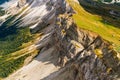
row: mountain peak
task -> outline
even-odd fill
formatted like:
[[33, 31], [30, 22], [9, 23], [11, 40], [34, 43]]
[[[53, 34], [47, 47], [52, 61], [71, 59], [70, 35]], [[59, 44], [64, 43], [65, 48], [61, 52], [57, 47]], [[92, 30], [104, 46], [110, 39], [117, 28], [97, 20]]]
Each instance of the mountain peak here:
[[[118, 55], [120, 53], [115, 50], [113, 45], [108, 39], [112, 41], [117, 41], [119, 34], [119, 30], [112, 26], [108, 25], [106, 20], [105, 23], [101, 17], [104, 17], [104, 15], [100, 14], [102, 12], [97, 13], [96, 9], [106, 10], [106, 4], [96, 2], [93, 7], [93, 3], [89, 2], [90, 1], [95, 2], [92, 0], [78, 0], [80, 1], [74, 0], [19, 0], [6, 11], [8, 16], [1, 24], [0, 29], [0, 43], [3, 47], [0, 46], [1, 55], [0, 60], [1, 65], [0, 70], [1, 71], [0, 76], [4, 80], [119, 80], [120, 75], [119, 70], [120, 72], [120, 61]], [[111, 30], [114, 36], [105, 33], [112, 33], [108, 31]], [[111, 40], [111, 37], [115, 37], [115, 39]], [[104, 5], [104, 7], [98, 6], [100, 5]], [[109, 16], [109, 21], [112, 18]], [[90, 7], [86, 7], [86, 5], [89, 6]]]

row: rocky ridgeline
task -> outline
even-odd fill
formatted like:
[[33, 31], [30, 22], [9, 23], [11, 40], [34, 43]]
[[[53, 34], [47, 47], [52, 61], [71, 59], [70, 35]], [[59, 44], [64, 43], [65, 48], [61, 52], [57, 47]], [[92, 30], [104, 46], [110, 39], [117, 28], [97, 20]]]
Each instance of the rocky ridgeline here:
[[[41, 37], [35, 45], [40, 50], [40, 54], [30, 63], [26, 66], [25, 67], [28, 71], [28, 73], [24, 68], [24, 67], [16, 72], [7, 78], [6, 80], [117, 80], [120, 76], [120, 72], [119, 74], [120, 68], [120, 63], [117, 57], [117, 53], [113, 50], [112, 46], [106, 41], [105, 41], [98, 35], [92, 32], [85, 30], [81, 29], [77, 26], [76, 25], [71, 17], [73, 15], [74, 11], [65, 0], [20, 0], [17, 5], [13, 8], [11, 9], [17, 8], [18, 9], [19, 16], [17, 17], [22, 17], [22, 22], [18, 25], [22, 26], [25, 25], [29, 25], [32, 33], [42, 33]], [[37, 63], [32, 65], [35, 61], [35, 60], [40, 61], [39, 65], [35, 68], [35, 66]], [[50, 64], [55, 65], [53, 69], [50, 73], [49, 71], [51, 68], [50, 66], [46, 66]], [[45, 71], [40, 74], [39, 74], [41, 70], [44, 70], [45, 66], [48, 71], [49, 72]], [[42, 74], [46, 74], [49, 73], [49, 75], [45, 75], [43, 76]], [[33, 68], [33, 70], [34, 71], [29, 73], [29, 70], [32, 71]], [[39, 75], [37, 76], [31, 76], [29, 75]], [[23, 10], [20, 14], [19, 11]], [[46, 62], [50, 62], [46, 64], [44, 64]], [[31, 67], [31, 65], [34, 66], [34, 68]], [[34, 69], [37, 69], [37, 71], [35, 70]], [[53, 70], [58, 69], [55, 71]]]

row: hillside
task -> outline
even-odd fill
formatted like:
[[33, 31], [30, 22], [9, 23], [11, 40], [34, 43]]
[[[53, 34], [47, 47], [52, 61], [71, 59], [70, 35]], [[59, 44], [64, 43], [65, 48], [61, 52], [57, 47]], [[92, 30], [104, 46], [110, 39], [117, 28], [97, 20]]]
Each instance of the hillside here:
[[[96, 3], [96, 7], [92, 4], [82, 0], [80, 0], [80, 5], [81, 5], [80, 7], [78, 3], [76, 3], [72, 2], [72, 1], [73, 0], [69, 0], [67, 1], [71, 1], [70, 4], [71, 2], [71, 6], [73, 6], [73, 7], [77, 13], [78, 14], [74, 14], [73, 17], [75, 21], [80, 28], [86, 29], [94, 32], [98, 34], [104, 39], [108, 41], [112, 44], [116, 51], [117, 49], [118, 53], [120, 50], [120, 28], [119, 30], [120, 26], [120, 18], [117, 16], [113, 15], [109, 13], [111, 9], [112, 10], [113, 9], [114, 10], [112, 5], [112, 8], [111, 5], [100, 4], [96, 2], [92, 2], [95, 3]], [[109, 9], [106, 9], [106, 7], [109, 7]], [[116, 6], [114, 6], [115, 10], [116, 8]], [[117, 8], [120, 8], [118, 5]]]
[[[119, 4], [105, 4], [98, 0], [17, 0], [13, 2], [11, 0], [10, 3], [14, 3], [7, 8], [1, 8], [0, 11], [1, 12], [0, 17], [0, 78], [3, 80], [119, 80], [120, 78], [120, 20], [120, 8]], [[3, 4], [5, 6], [4, 2]]]

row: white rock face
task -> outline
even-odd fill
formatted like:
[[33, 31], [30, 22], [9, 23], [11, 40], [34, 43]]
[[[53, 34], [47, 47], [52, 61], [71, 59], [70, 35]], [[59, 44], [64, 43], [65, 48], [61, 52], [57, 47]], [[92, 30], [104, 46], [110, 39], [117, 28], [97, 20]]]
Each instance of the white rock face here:
[[[46, 46], [54, 42], [52, 40], [53, 38], [54, 40], [53, 35], [55, 32], [55, 25], [56, 19], [58, 14], [63, 13], [67, 12], [65, 11], [70, 9], [72, 9], [67, 7], [69, 7], [64, 0], [18, 0], [20, 1], [16, 3], [18, 4], [14, 4], [14, 6], [10, 7], [10, 13], [12, 13], [12, 15], [19, 14], [14, 21], [15, 21], [19, 18], [22, 17], [21, 19], [21, 23], [17, 25], [19, 25], [19, 27], [29, 26], [32, 30], [34, 33], [39, 30], [43, 27], [44, 29], [43, 31], [44, 35], [38, 41], [38, 43], [36, 43], [36, 47], [41, 48]], [[56, 63], [57, 65], [58, 58], [54, 58], [53, 53], [56, 52], [56, 45], [52, 44], [54, 45], [52, 47], [47, 49], [48, 50], [43, 50], [46, 48], [43, 48], [38, 56], [29, 64], [25, 66], [16, 72], [11, 75], [7, 78], [4, 80], [41, 80], [53, 73], [57, 71], [59, 71], [60, 67], [55, 65]], [[53, 61], [53, 63], [51, 62], [49, 61]], [[50, 24], [49, 26], [46, 25]], [[18, 13], [21, 12], [20, 14]], [[50, 76], [53, 77], [55, 76]], [[47, 28], [45, 27], [47, 26]], [[26, 10], [23, 10], [24, 9]]]
[[13, 14], [17, 14], [17, 13], [21, 12], [19, 16], [17, 16], [16, 20], [21, 17], [23, 18], [21, 20], [23, 21], [18, 25], [23, 26], [30, 26], [28, 27], [33, 28], [33, 25], [35, 29], [35, 24], [45, 23], [49, 24], [51, 21], [49, 20], [52, 20], [58, 12], [57, 13], [57, 9], [61, 8], [62, 11], [60, 12], [64, 12], [64, 11], [66, 8], [66, 4], [64, 0], [19, 0], [16, 5], [15, 3], [14, 6], [11, 6], [8, 11]]
[[11, 6], [15, 6], [17, 4], [18, 0], [11, 0], [8, 2], [6, 2], [1, 5], [0, 6], [1, 7], [5, 8], [6, 9], [7, 9]]
[[58, 71], [59, 67], [56, 67], [55, 65], [48, 62], [43, 62], [41, 61], [53, 60], [54, 62], [54, 58], [52, 58], [51, 53], [52, 55], [52, 51], [55, 49], [53, 48], [51, 48], [46, 51], [42, 53], [40, 53], [40, 55], [36, 58], [29, 64], [26, 66], [25, 66], [19, 70], [17, 72], [7, 79], [4, 80], [41, 80], [47, 76], [48, 76], [52, 73]]

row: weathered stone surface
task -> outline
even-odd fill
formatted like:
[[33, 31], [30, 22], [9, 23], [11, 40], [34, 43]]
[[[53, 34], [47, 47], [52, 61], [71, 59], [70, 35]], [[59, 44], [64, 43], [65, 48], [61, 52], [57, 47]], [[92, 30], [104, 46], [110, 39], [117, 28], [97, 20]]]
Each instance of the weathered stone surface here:
[[[28, 12], [33, 9], [33, 13], [32, 11], [23, 17], [22, 19], [24, 23], [20, 23], [23, 25], [28, 25], [32, 24], [32, 21], [35, 21], [34, 26], [30, 27], [32, 32], [34, 33], [38, 32], [43, 34], [36, 44], [35, 43], [36, 46], [40, 51], [39, 55], [30, 63], [19, 70], [6, 79], [7, 80], [118, 80], [116, 79], [120, 77], [119, 70], [120, 72], [120, 63], [117, 57], [116, 56], [116, 52], [112, 49], [108, 46], [110, 46], [109, 42], [104, 41], [100, 36], [92, 32], [81, 29], [77, 26], [76, 25], [71, 17], [73, 12], [74, 12], [71, 8], [65, 1], [66, 0], [41, 0], [41, 2], [37, 4], [34, 4], [34, 0], [32, 4], [30, 4], [30, 9], [28, 8]], [[20, 0], [19, 5], [23, 7], [24, 7], [23, 4], [27, 4], [29, 2], [23, 1], [23, 2]], [[19, 16], [23, 16], [27, 11], [25, 11]], [[45, 12], [42, 16], [42, 11], [43, 13], [45, 10]], [[43, 11], [39, 8], [42, 7]], [[32, 6], [35, 5], [37, 6]], [[40, 9], [39, 11], [37, 10]]]

